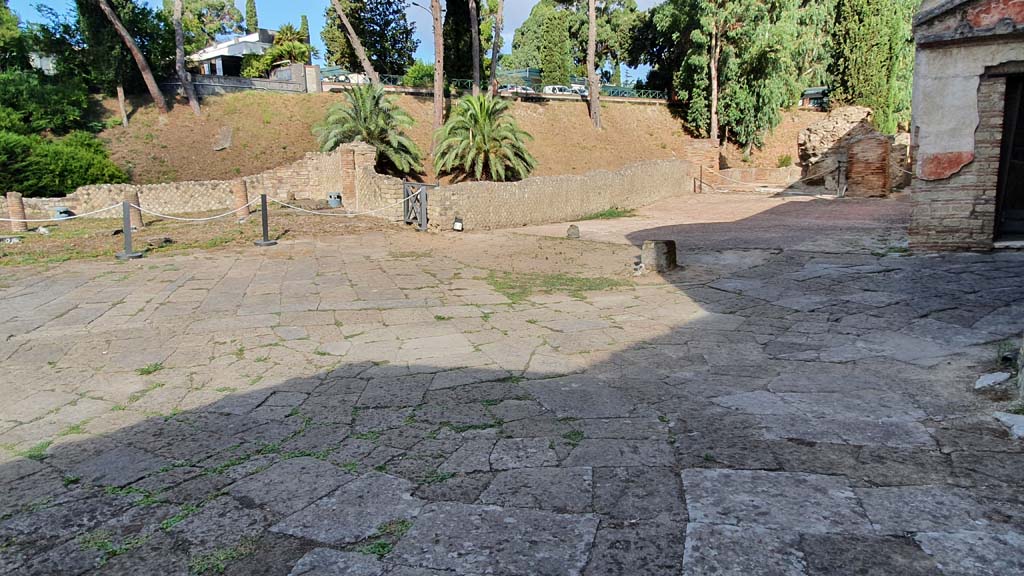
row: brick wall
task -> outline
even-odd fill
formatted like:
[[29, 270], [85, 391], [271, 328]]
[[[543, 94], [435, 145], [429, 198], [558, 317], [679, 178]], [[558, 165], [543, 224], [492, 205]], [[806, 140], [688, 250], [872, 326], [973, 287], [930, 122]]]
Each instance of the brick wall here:
[[[928, 181], [915, 178], [912, 189], [913, 211], [910, 232], [910, 246], [920, 249], [942, 250], [961, 249], [980, 250], [991, 249], [993, 244], [997, 185], [1003, 124], [1005, 89], [1005, 77], [983, 77], [977, 90], [979, 121], [975, 134], [974, 160], [947, 179]], [[920, 125], [927, 126], [926, 119], [917, 119]]]
[[890, 174], [891, 167], [890, 162], [891, 142], [890, 138], [881, 134], [870, 134], [853, 139], [848, 143], [847, 154], [846, 176], [847, 184], [846, 197], [875, 197], [888, 195], [891, 189]]

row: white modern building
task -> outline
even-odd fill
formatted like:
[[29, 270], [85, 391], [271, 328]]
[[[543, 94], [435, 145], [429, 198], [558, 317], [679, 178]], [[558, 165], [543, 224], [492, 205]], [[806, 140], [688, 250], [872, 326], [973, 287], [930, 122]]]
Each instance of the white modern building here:
[[272, 45], [277, 31], [260, 29], [255, 32], [210, 46], [188, 57], [189, 62], [198, 68], [200, 74], [220, 76], [240, 76], [243, 57], [248, 54], [263, 55]]

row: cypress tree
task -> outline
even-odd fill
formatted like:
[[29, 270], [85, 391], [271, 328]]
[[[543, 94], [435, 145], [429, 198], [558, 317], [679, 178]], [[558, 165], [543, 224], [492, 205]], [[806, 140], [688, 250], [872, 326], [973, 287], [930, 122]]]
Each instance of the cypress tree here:
[[468, 79], [472, 77], [471, 29], [468, 2], [464, 0], [449, 0], [446, 4], [446, 10], [442, 29], [444, 45], [444, 68], [446, 77], [449, 81], [455, 79]]
[[831, 97], [834, 102], [867, 106], [873, 110], [873, 121], [878, 129], [887, 133], [895, 133], [898, 122], [905, 120], [909, 110], [909, 88], [912, 59], [911, 21], [914, 9], [913, 0], [838, 0], [832, 36], [833, 52], [830, 72], [833, 82]]
[[256, 32], [259, 28], [258, 16], [256, 6], [255, 0], [246, 0], [245, 18], [247, 34]]
[[310, 36], [308, 19], [306, 15], [301, 15], [300, 25], [299, 32], [302, 42], [308, 45], [310, 44]]
[[540, 49], [541, 80], [544, 85], [568, 85], [571, 71], [571, 47], [568, 26], [568, 14], [562, 10], [557, 10], [550, 14], [543, 22]]

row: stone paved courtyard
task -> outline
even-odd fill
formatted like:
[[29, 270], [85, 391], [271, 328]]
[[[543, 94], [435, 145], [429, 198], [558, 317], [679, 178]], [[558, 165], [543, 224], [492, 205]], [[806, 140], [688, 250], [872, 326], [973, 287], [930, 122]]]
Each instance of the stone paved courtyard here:
[[[284, 242], [278, 247], [152, 258], [135, 263], [92, 262], [0, 272], [0, 574], [235, 574], [392, 576], [495, 575], [836, 575], [1007, 575], [1024, 573], [1024, 448], [990, 414], [1006, 404], [970, 392], [975, 379], [995, 366], [999, 344], [1024, 329], [1024, 253], [907, 255], [875, 248], [869, 238], [893, 231], [888, 224], [847, 231], [843, 250], [795, 246], [711, 247], [681, 255], [685, 270], [609, 290], [510, 295], [472, 257], [488, 240], [512, 247], [528, 237], [505, 233], [459, 236], [441, 249], [401, 231]], [[618, 259], [627, 248], [594, 243], [586, 249]]]

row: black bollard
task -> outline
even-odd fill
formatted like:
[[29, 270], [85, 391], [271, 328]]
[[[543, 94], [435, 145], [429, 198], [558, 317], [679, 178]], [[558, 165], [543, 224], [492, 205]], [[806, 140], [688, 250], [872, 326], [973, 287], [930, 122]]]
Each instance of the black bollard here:
[[268, 208], [267, 198], [266, 194], [261, 194], [261, 212], [262, 234], [262, 239], [254, 242], [255, 246], [265, 247], [277, 245], [277, 241], [269, 239]]
[[138, 259], [143, 257], [143, 253], [134, 251], [132, 245], [132, 229], [130, 211], [130, 205], [128, 201], [122, 202], [123, 210], [123, 225], [124, 247], [123, 252], [116, 253], [115, 256], [118, 260], [125, 260]]

